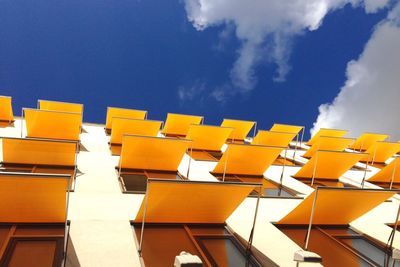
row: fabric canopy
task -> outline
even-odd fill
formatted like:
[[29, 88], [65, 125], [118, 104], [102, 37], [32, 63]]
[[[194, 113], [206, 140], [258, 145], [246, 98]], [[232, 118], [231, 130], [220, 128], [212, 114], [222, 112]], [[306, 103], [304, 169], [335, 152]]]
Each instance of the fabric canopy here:
[[206, 125], [191, 125], [187, 134], [186, 139], [192, 140], [192, 149], [198, 149], [214, 151], [220, 151], [222, 147], [225, 143], [231, 133], [233, 129], [231, 128]]
[[136, 119], [145, 119], [147, 115], [147, 111], [141, 110], [112, 107], [108, 107], [107, 110], [106, 121], [105, 128], [109, 130], [111, 129], [112, 123], [112, 119], [115, 117], [125, 118]]
[[240, 140], [244, 140], [247, 136], [251, 129], [254, 127], [255, 123], [254, 121], [235, 120], [229, 119], [224, 119], [221, 125], [223, 127], [229, 127], [234, 129], [231, 133], [229, 137], [229, 139]]
[[202, 123], [204, 117], [200, 116], [189, 115], [177, 114], [169, 113], [168, 112], [166, 121], [163, 129], [162, 132], [167, 135], [175, 135], [186, 136], [191, 125], [197, 125]]

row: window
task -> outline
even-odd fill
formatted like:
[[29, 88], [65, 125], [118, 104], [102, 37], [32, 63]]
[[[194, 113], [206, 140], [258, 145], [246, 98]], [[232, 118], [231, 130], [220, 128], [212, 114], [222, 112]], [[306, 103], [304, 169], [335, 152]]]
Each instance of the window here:
[[[322, 257], [322, 264], [326, 266], [383, 266], [385, 259], [385, 245], [364, 235], [358, 233], [354, 231], [348, 226], [313, 226], [310, 237], [309, 249]], [[278, 225], [278, 228], [296, 243], [300, 246], [304, 245], [307, 230], [307, 226]], [[396, 262], [395, 266], [400, 266], [400, 264]], [[390, 260], [390, 267], [391, 265], [391, 258]]]
[[194, 150], [192, 150], [189, 154], [194, 160], [203, 161], [219, 161], [222, 156], [222, 153], [218, 151], [196, 150], [198, 149]]
[[63, 260], [65, 228], [65, 224], [59, 224], [55, 223], [49, 224], [8, 224], [0, 223], [0, 247], [5, 248], [4, 252], [0, 257], [0, 266], [21, 266], [44, 267], [61, 266]]
[[[172, 266], [175, 258], [181, 251], [185, 251], [200, 257], [203, 262], [204, 266], [227, 266], [231, 267], [240, 266], [246, 266], [247, 261], [249, 267], [256, 266], [278, 266], [264, 256], [263, 258], [257, 258], [252, 253], [248, 256], [246, 256], [245, 244], [239, 239], [224, 225], [202, 225], [180, 224], [169, 225], [165, 224], [145, 224], [143, 239], [142, 255], [145, 265], [149, 267], [156, 266]], [[133, 223], [134, 233], [137, 240], [140, 240], [141, 227], [141, 223]]]
[[[298, 193], [293, 190], [276, 183], [270, 180], [265, 179], [263, 176], [250, 176], [240, 175], [226, 174], [225, 177], [225, 181], [234, 182], [243, 182], [258, 183], [262, 183], [262, 188], [261, 197], [295, 197]], [[259, 191], [258, 188], [254, 191], [249, 195], [254, 197], [258, 196]], [[223, 175], [219, 174], [213, 174], [218, 180], [223, 181]]]
[[145, 193], [147, 185], [147, 179], [150, 178], [168, 179], [177, 180], [181, 180], [185, 179], [177, 172], [152, 170], [134, 170], [128, 171], [121, 172], [120, 177], [121, 188], [123, 193]]

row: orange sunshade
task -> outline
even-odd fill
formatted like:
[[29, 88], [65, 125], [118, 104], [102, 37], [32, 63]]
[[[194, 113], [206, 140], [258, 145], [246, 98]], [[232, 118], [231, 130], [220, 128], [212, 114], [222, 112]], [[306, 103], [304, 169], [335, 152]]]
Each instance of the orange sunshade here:
[[145, 119], [147, 115], [147, 111], [142, 110], [130, 109], [112, 107], [108, 107], [107, 110], [106, 121], [105, 128], [107, 129], [111, 129], [112, 123], [112, 118], [115, 117], [125, 118], [136, 119]]
[[40, 110], [34, 109], [24, 108], [24, 114], [26, 123], [27, 133], [28, 137], [42, 138], [57, 139], [71, 140], [78, 141], [81, 129], [82, 118], [82, 114], [78, 113], [61, 112], [57, 111]]
[[0, 173], [0, 223], [6, 223], [10, 222], [15, 223], [33, 223], [40, 222], [44, 223], [51, 222], [66, 222], [67, 192], [69, 184], [69, 175], [43, 175], [15, 173]]
[[349, 131], [345, 130], [331, 129], [327, 129], [321, 128], [306, 144], [306, 145], [311, 146], [318, 140], [320, 136], [333, 137], [342, 137]]
[[173, 135], [177, 135], [186, 136], [191, 125], [195, 124], [196, 125], [202, 123], [204, 117], [200, 116], [189, 115], [177, 114], [169, 113], [168, 112], [166, 121], [164, 127], [162, 131], [164, 134]]
[[8, 96], [0, 96], [0, 121], [10, 121], [10, 122], [14, 120], [12, 106], [12, 98]]
[[[394, 195], [394, 191], [356, 189], [328, 188], [319, 187], [317, 197], [312, 224], [317, 225], [346, 225], [363, 215]], [[315, 190], [288, 214], [277, 223], [280, 224], [309, 224], [311, 212], [315, 194]]]
[[42, 100], [38, 100], [38, 108], [41, 110], [50, 110], [55, 111], [70, 112], [83, 114], [83, 108], [84, 108], [83, 104], [71, 103], [54, 101]]
[[369, 155], [361, 160], [366, 161], [372, 162], [371, 161], [378, 163], [383, 163], [400, 150], [400, 143], [382, 142], [378, 141], [380, 142], [377, 142], [364, 152], [368, 154]]
[[252, 142], [252, 144], [261, 145], [272, 146], [287, 147], [292, 140], [294, 139], [297, 134], [296, 133], [282, 132], [267, 131], [259, 130]]
[[224, 119], [221, 125], [223, 127], [229, 127], [234, 129], [231, 134], [230, 133], [229, 139], [240, 140], [244, 140], [247, 136], [251, 129], [254, 127], [255, 123], [254, 121], [235, 120], [229, 119]]
[[355, 150], [359, 150], [364, 151], [362, 150], [367, 150], [377, 142], [386, 140], [389, 136], [385, 134], [365, 133], [363, 133], [350, 147], [350, 148]]
[[66, 166], [75, 166], [75, 162], [77, 150], [77, 142], [71, 141], [55, 141], [35, 139], [19, 138], [2, 138], [2, 143], [3, 163], [30, 164]]
[[301, 126], [290, 125], [282, 124], [275, 124], [271, 127], [270, 131], [278, 132], [293, 133], [296, 135], [305, 127]]
[[320, 136], [316, 141], [311, 147], [310, 149], [306, 151], [303, 157], [307, 158], [311, 158], [315, 153], [318, 150], [340, 151], [344, 151], [350, 144], [354, 142], [355, 139], [338, 137], [332, 137]]
[[354, 153], [331, 151], [316, 151], [314, 156], [293, 176], [299, 178], [312, 178], [315, 169], [315, 178], [322, 179], [338, 179], [347, 171], [353, 166], [362, 158], [367, 154], [363, 153]]
[[394, 183], [400, 183], [400, 159], [396, 158], [389, 164], [383, 168], [377, 173], [373, 176], [368, 179], [369, 182], [391, 182], [392, 178]]
[[124, 134], [138, 135], [143, 136], [157, 136], [161, 126], [162, 122], [160, 121], [133, 119], [114, 117], [112, 120], [112, 124], [111, 129], [112, 127], [110, 143], [113, 144], [122, 144], [122, 138]]
[[[188, 182], [184, 181], [167, 181], [153, 180], [149, 179], [147, 190], [147, 208], [145, 222], [152, 223], [205, 223], [209, 224], [216, 223], [223, 223], [242, 202], [257, 185], [243, 183], [239, 184], [225, 183]], [[142, 223], [145, 205], [145, 201], [143, 201], [135, 220]]]
[[224, 145], [229, 136], [233, 130], [232, 128], [214, 126], [206, 125], [191, 125], [189, 129], [188, 133], [185, 138], [193, 141], [192, 146], [193, 149], [200, 149], [207, 150], [220, 151], [222, 146]]
[[179, 165], [184, 155], [190, 144], [190, 140], [168, 138], [148, 137], [129, 135], [124, 135], [122, 143], [122, 149], [119, 163], [121, 168], [134, 169], [159, 170], [168, 171], [177, 171]]
[[285, 148], [281, 147], [272, 147], [256, 145], [229, 144], [227, 149], [213, 171], [215, 173], [220, 173], [233, 174], [256, 175], [262, 175], [267, 169], [275, 160], [279, 156], [280, 152]]

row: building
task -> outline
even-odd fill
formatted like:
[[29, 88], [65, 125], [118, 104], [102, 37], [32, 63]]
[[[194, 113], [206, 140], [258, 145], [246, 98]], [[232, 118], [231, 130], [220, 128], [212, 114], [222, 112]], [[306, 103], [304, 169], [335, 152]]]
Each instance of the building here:
[[[83, 105], [40, 100], [37, 109], [24, 109], [21, 117], [13, 117], [10, 98], [0, 97], [0, 105], [2, 162], [0, 176], [0, 266], [7, 266], [123, 266], [173, 266], [176, 256], [185, 251], [198, 256], [205, 266], [243, 266], [247, 263], [251, 266], [295, 266], [294, 255], [306, 247], [322, 257], [322, 263], [301, 262], [299, 266], [384, 266], [384, 262], [390, 260], [385, 251], [393, 251], [387, 247], [400, 248], [399, 234], [394, 229], [399, 203], [397, 191], [400, 181], [400, 170], [397, 166], [400, 143], [386, 142], [387, 135], [365, 134], [356, 139], [345, 137], [347, 131], [323, 129], [307, 142], [302, 140], [303, 126], [274, 124], [269, 131], [255, 129], [256, 122], [224, 119], [220, 126], [205, 125], [203, 117], [175, 114], [168, 114], [165, 122], [151, 120], [146, 111], [115, 108], [109, 108], [103, 125], [82, 122]], [[311, 217], [312, 230], [307, 234]]]

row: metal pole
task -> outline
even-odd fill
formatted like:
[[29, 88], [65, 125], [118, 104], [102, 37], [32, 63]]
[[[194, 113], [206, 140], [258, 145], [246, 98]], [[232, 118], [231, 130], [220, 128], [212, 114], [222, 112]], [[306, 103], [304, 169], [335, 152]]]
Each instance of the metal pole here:
[[302, 147], [303, 140], [304, 136], [305, 127], [303, 127], [302, 130], [301, 138], [300, 143], [300, 147]]
[[305, 244], [305, 248], [303, 248], [307, 251], [308, 250], [309, 240], [311, 232], [313, 218], [315, 210], [316, 203], [318, 192], [318, 186], [315, 191], [315, 193], [312, 208], [310, 218], [309, 224], [308, 228], [307, 233]]
[[283, 182], [283, 178], [285, 167], [286, 160], [287, 156], [287, 148], [285, 148], [285, 151], [283, 164], [282, 171], [280, 179], [280, 183], [282, 186]]
[[315, 154], [315, 161], [313, 171], [312, 177], [311, 186], [313, 186], [316, 173], [317, 162], [318, 158], [318, 151], [319, 153], [318, 149]]
[[375, 148], [371, 163], [371, 167], [373, 165], [375, 160], [376, 152], [378, 145], [376, 142], [375, 147]]
[[21, 121], [21, 129], [20, 133], [21, 137], [20, 135], [21, 139], [23, 136], [23, 132], [24, 118], [24, 110], [22, 107], [22, 111], [21, 114], [22, 112]]
[[187, 173], [187, 177], [189, 180], [189, 175], [191, 163], [192, 157], [192, 142], [190, 148], [190, 152], [189, 163]]
[[148, 193], [150, 188], [150, 184], [151, 184], [148, 180], [147, 185], [147, 187], [145, 196], [144, 211], [142, 221], [141, 231], [140, 240], [139, 248], [138, 252], [140, 257], [142, 257], [142, 245], [143, 241], [144, 227], [146, 215], [147, 211], [148, 201], [149, 194]]
[[398, 157], [395, 159], [396, 163], [395, 161], [393, 171], [392, 173], [390, 185], [389, 189], [393, 189], [392, 188], [394, 181], [394, 177], [397, 169], [398, 161]]
[[293, 160], [295, 160], [296, 153], [297, 151], [298, 141], [299, 137], [297, 133], [296, 137], [296, 141], [295, 148], [293, 156]]
[[259, 202], [261, 197], [262, 185], [260, 185], [259, 191], [257, 199], [255, 213], [252, 228], [249, 239], [248, 244], [246, 251], [250, 254], [252, 245], [253, 238], [254, 234], [254, 230], [256, 222], [258, 212]]
[[369, 155], [368, 157], [365, 168], [363, 178], [361, 184], [361, 188], [364, 188], [364, 185], [365, 181], [368, 168], [369, 159]]
[[223, 179], [223, 183], [225, 180], [226, 171], [227, 167], [227, 164], [229, 153], [228, 154], [229, 147], [230, 146], [228, 146], [225, 152], [226, 154], [225, 162], [224, 166]]
[[253, 133], [253, 139], [254, 139], [256, 135], [257, 123], [256, 121], [255, 123]]

